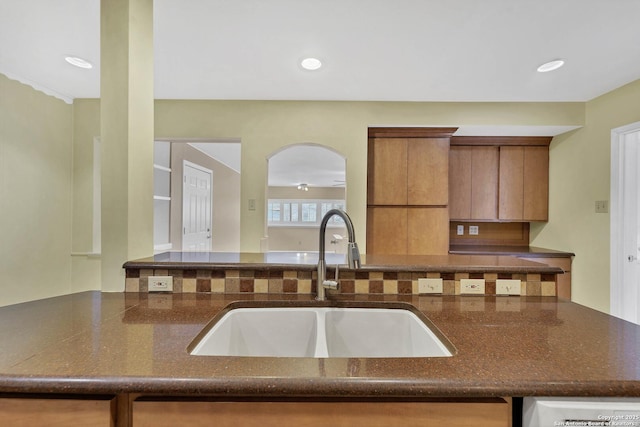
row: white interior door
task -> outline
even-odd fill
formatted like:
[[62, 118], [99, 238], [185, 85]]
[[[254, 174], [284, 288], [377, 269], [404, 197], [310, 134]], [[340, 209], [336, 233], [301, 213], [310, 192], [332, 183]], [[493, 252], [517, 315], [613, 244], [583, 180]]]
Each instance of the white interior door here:
[[611, 314], [635, 323], [640, 323], [640, 197], [639, 193], [640, 186], [640, 123], [612, 130], [611, 236]]
[[210, 251], [212, 238], [211, 230], [212, 226], [212, 171], [184, 160], [183, 167], [183, 230], [182, 251]]

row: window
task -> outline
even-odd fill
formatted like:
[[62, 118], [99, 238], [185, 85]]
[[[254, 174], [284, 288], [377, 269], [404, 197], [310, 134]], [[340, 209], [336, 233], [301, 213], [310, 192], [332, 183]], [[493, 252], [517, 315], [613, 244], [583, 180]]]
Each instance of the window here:
[[[279, 199], [268, 199], [268, 226], [319, 226], [322, 219], [327, 212], [332, 209], [344, 209], [345, 204], [345, 200], [328, 200], [324, 199], [318, 200], [307, 199], [303, 200]], [[343, 219], [337, 216], [333, 216], [328, 223], [330, 225], [343, 225]]]

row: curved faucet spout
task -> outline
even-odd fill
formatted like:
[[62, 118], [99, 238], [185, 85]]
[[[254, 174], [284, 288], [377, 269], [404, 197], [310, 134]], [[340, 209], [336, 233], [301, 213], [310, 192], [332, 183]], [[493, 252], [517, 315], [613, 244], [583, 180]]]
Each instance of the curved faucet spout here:
[[355, 238], [355, 234], [353, 224], [347, 213], [339, 209], [332, 209], [325, 214], [320, 224], [319, 247], [319, 258], [317, 272], [317, 300], [325, 300], [325, 288], [338, 289], [337, 277], [335, 282], [326, 280], [325, 244], [325, 240], [326, 228], [329, 220], [335, 215], [341, 217], [344, 221], [347, 228], [348, 236], [347, 261], [349, 268], [355, 269], [360, 268], [361, 264], [359, 250]]

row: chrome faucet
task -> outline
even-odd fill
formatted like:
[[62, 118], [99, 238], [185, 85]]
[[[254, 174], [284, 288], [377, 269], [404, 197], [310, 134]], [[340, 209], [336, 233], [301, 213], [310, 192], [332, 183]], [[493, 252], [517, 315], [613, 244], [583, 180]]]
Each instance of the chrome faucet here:
[[328, 222], [332, 216], [337, 215], [343, 219], [347, 228], [348, 233], [347, 260], [349, 268], [354, 269], [360, 268], [361, 265], [359, 249], [355, 240], [355, 234], [352, 222], [346, 212], [338, 209], [332, 209], [325, 214], [320, 224], [319, 247], [319, 259], [317, 269], [317, 300], [321, 301], [325, 300], [325, 289], [338, 289], [337, 273], [338, 269], [336, 265], [336, 276], [335, 280], [326, 280], [325, 243], [325, 239], [326, 229]]

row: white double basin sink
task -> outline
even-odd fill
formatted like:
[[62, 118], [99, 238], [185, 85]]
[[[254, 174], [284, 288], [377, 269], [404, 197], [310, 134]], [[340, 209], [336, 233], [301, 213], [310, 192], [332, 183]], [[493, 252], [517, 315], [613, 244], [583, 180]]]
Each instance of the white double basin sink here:
[[368, 358], [447, 357], [452, 356], [453, 347], [443, 335], [438, 336], [427, 324], [429, 319], [419, 317], [409, 309], [396, 308], [322, 307], [268, 307], [234, 308], [212, 321], [189, 346], [190, 355], [208, 356], [342, 358]]

